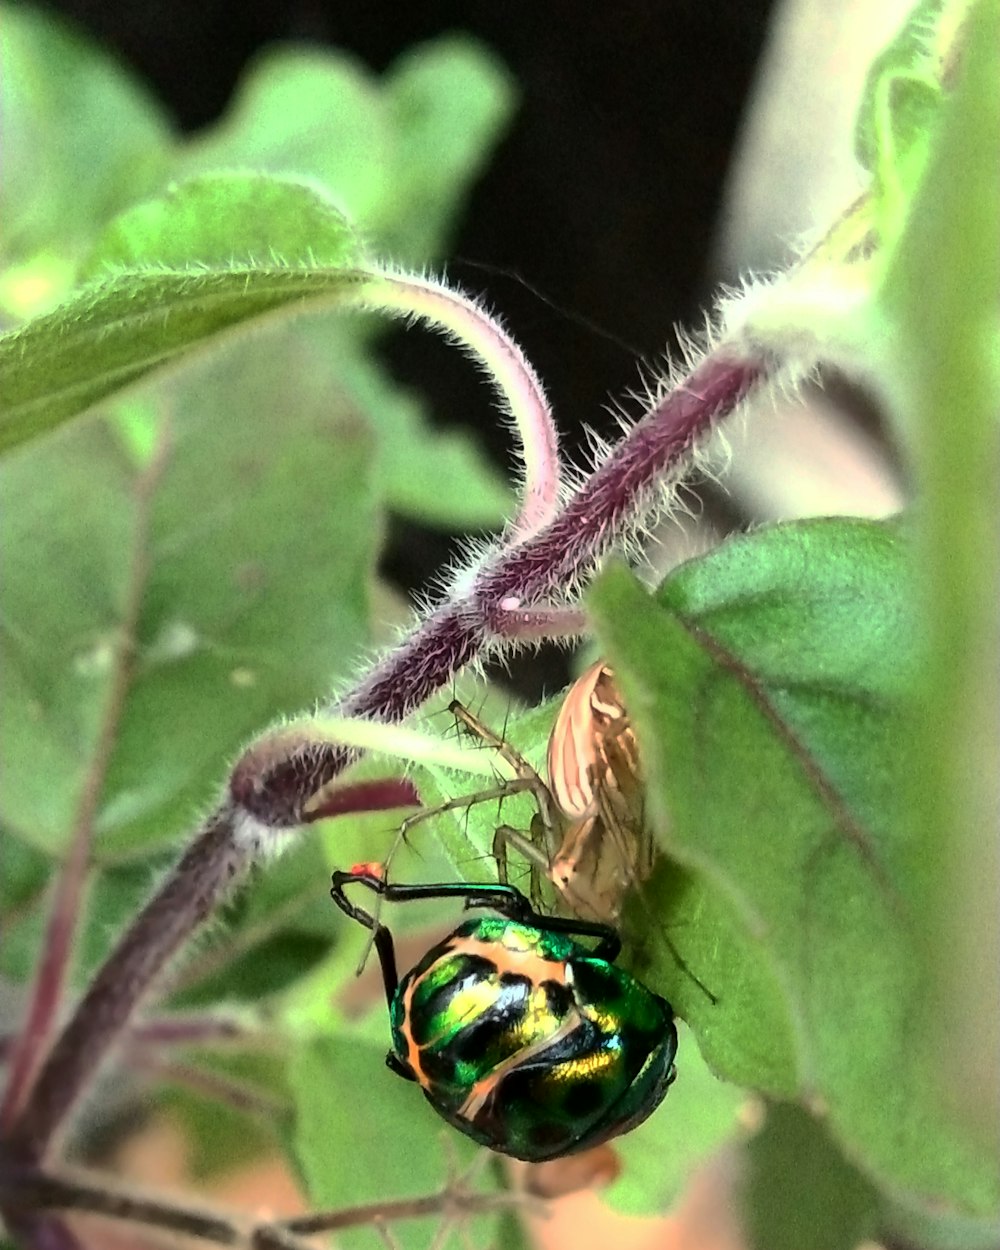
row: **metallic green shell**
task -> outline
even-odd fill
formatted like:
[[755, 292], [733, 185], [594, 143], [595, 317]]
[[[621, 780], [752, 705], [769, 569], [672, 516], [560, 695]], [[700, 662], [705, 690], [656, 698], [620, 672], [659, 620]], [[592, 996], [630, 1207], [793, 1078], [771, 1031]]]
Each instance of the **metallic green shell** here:
[[569, 938], [497, 917], [469, 920], [425, 956], [401, 982], [390, 1011], [394, 1051], [413, 1070], [434, 1108], [459, 1130], [496, 1151], [537, 1162], [594, 1146], [637, 1125], [657, 1107], [673, 1079], [677, 1039], [670, 1006], [630, 975]]

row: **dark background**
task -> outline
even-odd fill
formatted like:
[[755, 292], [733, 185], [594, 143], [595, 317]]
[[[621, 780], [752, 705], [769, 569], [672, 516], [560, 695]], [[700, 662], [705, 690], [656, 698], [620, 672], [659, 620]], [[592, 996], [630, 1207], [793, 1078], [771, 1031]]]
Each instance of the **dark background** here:
[[[184, 129], [197, 129], [222, 113], [246, 60], [262, 45], [278, 39], [312, 40], [351, 49], [378, 71], [413, 43], [456, 28], [473, 33], [494, 49], [520, 83], [520, 108], [490, 167], [473, 193], [454, 241], [447, 271], [467, 288], [485, 294], [523, 346], [546, 386], [572, 454], [583, 422], [610, 432], [613, 427], [602, 406], [637, 381], [636, 357], [654, 360], [670, 347], [674, 324], [695, 324], [710, 291], [707, 262], [730, 156], [768, 21], [769, 0], [603, 0], [537, 0], [533, 3], [338, 3], [334, 0], [114, 0], [61, 0], [53, 5], [117, 52], [153, 87]], [[385, 348], [397, 375], [425, 391], [438, 421], [474, 424], [502, 465], [510, 458], [506, 436], [490, 412], [487, 392], [459, 354], [423, 334], [394, 333]], [[384, 568], [402, 588], [418, 588], [449, 554], [447, 537], [395, 527]]]

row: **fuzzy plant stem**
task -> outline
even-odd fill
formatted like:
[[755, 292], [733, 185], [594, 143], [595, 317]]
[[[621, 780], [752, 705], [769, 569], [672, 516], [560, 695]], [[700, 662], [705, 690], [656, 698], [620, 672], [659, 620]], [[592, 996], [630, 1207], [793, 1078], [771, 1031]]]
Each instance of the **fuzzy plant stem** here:
[[500, 401], [500, 408], [518, 442], [515, 453], [522, 477], [520, 510], [508, 527], [508, 533], [515, 539], [531, 535], [554, 518], [560, 500], [561, 486], [558, 436], [542, 385], [525, 355], [498, 320], [485, 311], [482, 305], [462, 292], [433, 281], [401, 273], [384, 272], [369, 282], [360, 283], [350, 297], [361, 308], [422, 321], [445, 334], [480, 366]]
[[[663, 484], [676, 476], [694, 446], [739, 405], [768, 372], [765, 359], [737, 358], [718, 349], [652, 408], [569, 500], [565, 508], [542, 530], [500, 550], [479, 569], [465, 593], [438, 608], [335, 707], [338, 713], [389, 722], [400, 721], [503, 634], [511, 603], [536, 604], [561, 595], [566, 585], [580, 586], [604, 554], [657, 508]], [[8, 1159], [36, 1161], [44, 1157], [54, 1137], [169, 960], [253, 862], [262, 843], [301, 825], [304, 808], [318, 790], [336, 778], [356, 753], [326, 742], [308, 744], [271, 763], [268, 771], [234, 768], [227, 796], [119, 942], [87, 990], [47, 1058], [7, 1144]]]

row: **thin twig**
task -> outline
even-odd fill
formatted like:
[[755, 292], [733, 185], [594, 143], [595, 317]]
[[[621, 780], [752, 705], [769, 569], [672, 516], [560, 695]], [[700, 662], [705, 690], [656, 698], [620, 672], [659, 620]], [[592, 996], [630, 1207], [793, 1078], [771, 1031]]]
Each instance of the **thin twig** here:
[[460, 1192], [447, 1187], [435, 1193], [423, 1197], [380, 1201], [353, 1207], [315, 1213], [261, 1226], [254, 1230], [252, 1244], [255, 1250], [278, 1250], [279, 1243], [270, 1239], [275, 1230], [306, 1236], [360, 1226], [446, 1213], [451, 1218], [488, 1213], [537, 1201], [522, 1193], [511, 1191], [497, 1191], [486, 1193]]
[[272, 1125], [277, 1121], [291, 1117], [292, 1107], [288, 1102], [236, 1078], [198, 1065], [163, 1059], [130, 1047], [125, 1053], [124, 1060], [131, 1067], [144, 1071], [166, 1083], [176, 1084], [207, 1099], [224, 1104], [241, 1113], [251, 1115]]
[[0, 1206], [15, 1213], [49, 1211], [79, 1212], [166, 1229], [226, 1246], [246, 1245], [247, 1237], [234, 1222], [211, 1208], [175, 1203], [160, 1197], [106, 1185], [99, 1179], [80, 1175], [54, 1174], [29, 1169], [7, 1175], [0, 1170]]
[[37, 1218], [40, 1212], [75, 1212], [172, 1231], [224, 1246], [246, 1247], [250, 1250], [306, 1250], [301, 1238], [323, 1232], [439, 1214], [455, 1219], [526, 1205], [537, 1205], [537, 1199], [516, 1191], [473, 1192], [464, 1187], [469, 1175], [423, 1197], [384, 1201], [273, 1221], [254, 1223], [201, 1204], [179, 1203], [151, 1193], [104, 1183], [102, 1178], [81, 1173], [55, 1173], [29, 1168], [8, 1172], [0, 1168], [0, 1206], [13, 1214], [14, 1222]]

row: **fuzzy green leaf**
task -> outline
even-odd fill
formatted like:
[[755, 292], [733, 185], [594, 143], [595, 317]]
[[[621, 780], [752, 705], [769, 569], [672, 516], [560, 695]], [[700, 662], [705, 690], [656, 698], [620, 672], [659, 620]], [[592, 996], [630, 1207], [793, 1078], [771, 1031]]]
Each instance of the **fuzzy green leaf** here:
[[[378, 531], [374, 520], [371, 438], [349, 409], [327, 396], [324, 404], [295, 406], [279, 415], [249, 403], [255, 378], [249, 344], [234, 358], [222, 358], [161, 398], [162, 409], [145, 414], [161, 446], [162, 470], [145, 486], [149, 469], [110, 422], [91, 421], [7, 458], [0, 467], [0, 483], [9, 513], [3, 623], [5, 724], [20, 728], [6, 737], [2, 817], [18, 835], [54, 853], [66, 843], [80, 791], [94, 758], [116, 676], [120, 626], [131, 602], [139, 602], [135, 654], [109, 766], [99, 822], [101, 854], [133, 851], [178, 834], [217, 786], [228, 758], [275, 714], [293, 712], [327, 690], [333, 674], [350, 665], [367, 632], [367, 591]], [[122, 415], [137, 423], [142, 413], [132, 406]]]
[[824, 520], [780, 527], [729, 542], [710, 556], [680, 568], [652, 599], [621, 570], [610, 571], [595, 590], [591, 604], [639, 732], [651, 813], [666, 850], [734, 904], [744, 939], [781, 985], [805, 1095], [826, 1105], [831, 1128], [850, 1154], [883, 1187], [927, 1209], [948, 1203], [955, 1219], [988, 1214], [996, 1200], [991, 1171], [964, 1129], [941, 1111], [935, 1052], [913, 1041], [920, 1034], [926, 987], [919, 950], [905, 792], [910, 763], [908, 720], [915, 683], [917, 635], [908, 549], [895, 526]]
[[91, 272], [99, 273], [105, 265], [118, 266], [84, 287], [59, 307], [0, 337], [0, 449], [9, 448], [62, 422], [189, 351], [268, 313], [302, 309], [306, 302], [329, 304], [358, 279], [359, 245], [342, 215], [315, 191], [299, 183], [248, 175], [219, 175], [180, 186], [163, 199], [139, 206], [114, 224], [90, 261]]

